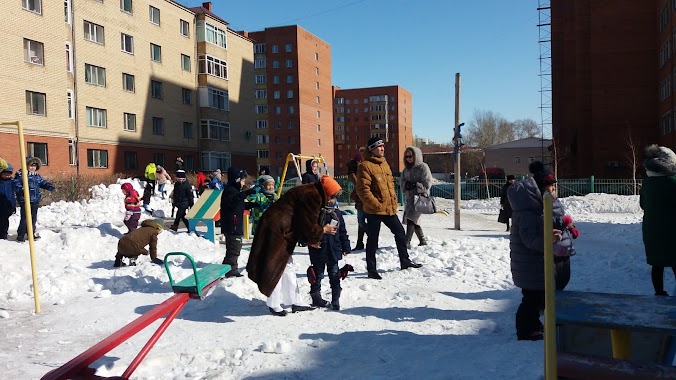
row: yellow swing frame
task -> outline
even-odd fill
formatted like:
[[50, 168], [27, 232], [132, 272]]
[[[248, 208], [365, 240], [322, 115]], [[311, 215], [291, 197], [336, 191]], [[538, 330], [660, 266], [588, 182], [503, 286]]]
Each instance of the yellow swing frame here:
[[283, 187], [288, 167], [290, 163], [293, 163], [299, 176], [303, 175], [302, 174], [301, 169], [302, 160], [312, 159], [316, 160], [319, 164], [323, 164], [327, 175], [328, 171], [325, 161], [320, 153], [316, 156], [306, 156], [299, 154], [289, 153], [286, 158], [279, 186], [277, 193], [278, 198], [281, 197]]

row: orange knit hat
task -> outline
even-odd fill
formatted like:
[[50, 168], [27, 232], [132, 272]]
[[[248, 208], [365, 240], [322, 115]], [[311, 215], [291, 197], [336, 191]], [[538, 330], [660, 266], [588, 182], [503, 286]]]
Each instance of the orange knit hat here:
[[320, 180], [322, 186], [328, 198], [338, 194], [342, 189], [336, 180], [331, 177], [327, 175], [323, 175]]

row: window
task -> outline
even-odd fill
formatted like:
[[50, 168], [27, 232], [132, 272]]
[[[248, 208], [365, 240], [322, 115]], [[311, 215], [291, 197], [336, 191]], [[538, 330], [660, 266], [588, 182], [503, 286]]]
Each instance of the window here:
[[294, 93], [293, 90], [287, 90], [287, 97], [288, 99], [292, 99], [294, 97]]
[[127, 13], [132, 14], [132, 0], [120, 0], [120, 10]]
[[153, 135], [164, 135], [163, 120], [163, 118], [156, 117], [152, 117], [152, 131]]
[[135, 92], [135, 79], [134, 75], [129, 74], [125, 73], [122, 73], [123, 89], [124, 90], [130, 92]]
[[189, 105], [193, 104], [192, 103], [192, 90], [184, 88], [182, 88], [182, 104]]
[[318, 53], [315, 53], [315, 60], [318, 61], [319, 57]]
[[256, 123], [256, 128], [259, 129], [267, 129], [268, 127], [268, 120], [257, 120]]
[[207, 91], [208, 101], [208, 107], [229, 111], [229, 97], [227, 91], [221, 90], [214, 88], [209, 87]]
[[259, 144], [268, 144], [269, 142], [269, 136], [267, 135], [261, 135], [257, 134], [256, 137], [256, 143]]
[[288, 129], [294, 129], [296, 125], [295, 121], [293, 120], [289, 120], [287, 126]]
[[182, 70], [189, 72], [191, 71], [191, 61], [190, 56], [182, 54], [181, 55], [181, 64]]
[[294, 114], [295, 112], [295, 108], [292, 104], [291, 106], [288, 106], [288, 113], [290, 114]]
[[183, 122], [183, 137], [186, 139], [192, 139], [193, 137], [193, 124], [190, 122]]
[[71, 24], [72, 22], [72, 17], [71, 6], [72, 8], [71, 0], [64, 0], [64, 11], [65, 21], [67, 24]]
[[266, 82], [266, 75], [256, 75], [255, 78], [255, 83], [258, 84], [265, 84]]
[[85, 20], [84, 23], [84, 39], [103, 45], [105, 43], [104, 36], [104, 27], [100, 25], [96, 24], [90, 22]]
[[230, 127], [229, 123], [223, 121], [210, 119], [203, 119], [200, 121], [201, 127], [201, 138], [204, 139], [230, 141]]
[[291, 59], [287, 59], [286, 62], [286, 67], [289, 68], [293, 67], [293, 61]]
[[273, 60], [273, 64], [272, 67], [275, 68], [275, 69], [280, 67], [279, 62], [278, 60]]
[[318, 82], [316, 82], [316, 89], [320, 89], [320, 83]]
[[281, 95], [280, 91], [276, 90], [273, 93], [273, 98], [276, 99], [280, 99]]
[[267, 150], [257, 150], [257, 158], [269, 158], [269, 151]]
[[316, 113], [317, 118], [320, 118], [320, 112], [319, 109]]
[[180, 33], [182, 36], [189, 37], [190, 29], [190, 24], [186, 21], [181, 19], [180, 22]]
[[266, 105], [256, 105], [256, 114], [267, 114], [268, 112], [268, 106]]
[[153, 162], [157, 164], [155, 165], [164, 166], [165, 164], [165, 158], [164, 154], [160, 153], [154, 153], [153, 156]]
[[514, 160], [515, 164], [520, 164], [521, 162], [521, 158], [519, 157], [515, 157]]
[[24, 39], [24, 61], [28, 63], [39, 65], [44, 65], [44, 47], [43, 43], [27, 39]]
[[77, 152], [75, 141], [74, 139], [69, 139], [68, 145], [69, 147], [69, 165], [74, 166], [77, 164], [77, 159], [76, 150]]
[[42, 165], [48, 165], [48, 158], [47, 143], [41, 143], [27, 142], [27, 154], [31, 157], [38, 157], [42, 161]]
[[22, 0], [22, 8], [28, 11], [30, 11], [36, 13], [41, 14], [41, 10], [42, 0]]
[[281, 113], [281, 106], [275, 106], [274, 111], [275, 109], [274, 113], [277, 115], [280, 115]]
[[319, 68], [317, 67], [316, 66], [315, 71], [316, 75], [319, 75]]
[[321, 132], [321, 128], [320, 124], [317, 124], [317, 129], [316, 127], [317, 132]]
[[256, 90], [255, 93], [255, 98], [258, 99], [266, 99], [267, 97], [267, 90]]
[[320, 97], [318, 96], [316, 96], [316, 103], [319, 104], [320, 104]]
[[212, 171], [218, 168], [227, 168], [231, 166], [231, 157], [230, 153], [223, 152], [207, 151], [203, 151], [202, 154], [202, 169]]
[[152, 43], [150, 44], [151, 52], [151, 58], [152, 60], [157, 62], [161, 62], [161, 46]]
[[67, 110], [68, 118], [70, 119], [74, 119], [74, 115], [75, 111], [74, 108], [73, 95], [73, 91], [68, 89], [67, 94]]
[[215, 25], [205, 21], [197, 21], [197, 31], [198, 41], [205, 41], [214, 44], [223, 48], [227, 47], [226, 35], [226, 31], [220, 28]]
[[87, 149], [87, 162], [88, 168], [108, 168], [108, 151], [106, 150], [91, 149]]
[[293, 83], [294, 79], [293, 75], [287, 75], [286, 79], [286, 83]]
[[321, 139], [318, 139], [317, 141], [317, 145], [320, 146], [321, 146]]
[[121, 49], [122, 51], [127, 53], [132, 54], [134, 53], [133, 36], [128, 35], [123, 33], [121, 33]]
[[266, 45], [264, 43], [254, 44], [254, 53], [260, 54], [265, 53], [266, 49]]
[[37, 115], [46, 116], [46, 94], [42, 93], [34, 92], [30, 91], [26, 91], [26, 108], [27, 114], [32, 115]]
[[207, 55], [199, 55], [198, 64], [199, 62], [199, 74], [206, 74], [218, 77], [224, 79], [228, 80], [227, 71], [227, 63], [224, 61], [215, 57]]
[[124, 113], [124, 130], [126, 131], [130, 131], [135, 132], [136, 130], [136, 115], [131, 113]]
[[160, 24], [160, 11], [159, 9], [152, 6], [149, 6], [149, 21], [154, 24], [159, 26]]
[[124, 169], [137, 169], [138, 167], [138, 163], [137, 152], [131, 152], [125, 151], [124, 154]]
[[287, 52], [291, 52], [292, 50], [292, 44], [286, 44], [285, 47], [285, 51]]
[[264, 58], [260, 58], [262, 59], [255, 59], [254, 63], [254, 67], [255, 69], [266, 68], [266, 59]]
[[86, 125], [88, 126], [106, 128], [106, 115], [107, 111], [105, 109], [101, 109], [92, 107], [86, 107]]
[[151, 95], [153, 98], [162, 99], [163, 95], [162, 96], [163, 90], [163, 83], [158, 81], [152, 80], [151, 81]]
[[67, 42], [66, 45], [66, 65], [67, 71], [72, 73], [73, 72], [73, 68], [72, 64], [73, 60], [73, 55], [71, 47], [71, 44]]
[[279, 84], [280, 82], [280, 77], [278, 75], [274, 75], [276, 76], [273, 76], [273, 84]]
[[275, 44], [276, 45], [272, 45], [272, 53], [278, 53], [279, 51], [279, 46]]
[[105, 68], [99, 67], [94, 65], [85, 64], [85, 82], [91, 84], [102, 86], [106, 86], [105, 73]]

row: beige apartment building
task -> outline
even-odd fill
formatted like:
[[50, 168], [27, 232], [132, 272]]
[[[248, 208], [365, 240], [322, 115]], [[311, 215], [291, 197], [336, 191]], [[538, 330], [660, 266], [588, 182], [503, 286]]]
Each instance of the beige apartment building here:
[[385, 143], [385, 157], [394, 173], [402, 172], [404, 165], [402, 156], [406, 147], [413, 145], [412, 120], [412, 96], [410, 92], [399, 86], [394, 86], [347, 89], [334, 88], [334, 115], [336, 174], [341, 175], [347, 174], [347, 164], [359, 151], [359, 147], [364, 146], [371, 137], [381, 138]]
[[[255, 134], [256, 150], [259, 167], [269, 167], [271, 175], [280, 175], [288, 153], [300, 154], [306, 156], [322, 156], [330, 173], [334, 175], [334, 158], [333, 137], [331, 49], [329, 44], [297, 25], [268, 28], [262, 31], [240, 33], [254, 41], [254, 71], [256, 126]], [[286, 177], [295, 175], [293, 169]], [[301, 171], [306, 171], [303, 163]]]
[[[250, 136], [255, 127], [253, 97], [253, 45], [251, 41], [228, 30], [226, 22], [211, 13], [211, 3], [191, 9], [169, 0], [122, 0], [118, 1], [68, 0], [59, 3], [45, 0], [12, 0], [6, 12], [12, 15], [0, 28], [1, 56], [6, 65], [0, 76], [5, 101], [0, 109], [0, 122], [23, 121], [28, 155], [40, 157], [46, 165], [41, 171], [48, 173], [74, 172], [93, 175], [118, 173], [141, 174], [147, 163], [154, 162], [173, 171], [175, 158], [182, 155], [187, 170], [226, 168], [231, 165], [238, 165], [251, 170], [255, 170], [255, 146]], [[17, 165], [20, 159], [16, 127], [3, 125], [0, 129], [0, 155]]]

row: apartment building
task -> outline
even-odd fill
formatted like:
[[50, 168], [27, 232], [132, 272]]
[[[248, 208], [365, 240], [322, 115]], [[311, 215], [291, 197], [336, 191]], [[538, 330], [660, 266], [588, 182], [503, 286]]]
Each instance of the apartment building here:
[[[333, 144], [331, 50], [329, 44], [297, 25], [268, 28], [261, 31], [240, 33], [254, 41], [254, 71], [256, 127], [254, 135], [259, 168], [268, 167], [272, 175], [280, 175], [288, 153], [300, 154], [306, 156], [322, 156], [331, 174], [334, 173], [334, 151]], [[293, 169], [287, 176], [295, 176]]]
[[[93, 175], [118, 173], [141, 174], [149, 161], [172, 169], [175, 156], [182, 156], [188, 170], [229, 166], [234, 159], [253, 170], [255, 159], [252, 154], [246, 155], [246, 128], [254, 128], [252, 93], [253, 89], [243, 77], [252, 72], [252, 42], [227, 30], [227, 23], [212, 14], [210, 2], [193, 10], [169, 0], [67, 0], [61, 3], [43, 0], [13, 0], [5, 9], [11, 16], [0, 28], [0, 41], [6, 48], [0, 54], [7, 66], [0, 74], [6, 100], [0, 110], [0, 122], [22, 120], [25, 130], [28, 154], [39, 157], [45, 162], [43, 173], [74, 172]], [[0, 154], [14, 164], [20, 161], [16, 127], [0, 127]]]
[[672, 39], [676, 29], [674, 3], [670, 0], [643, 1], [625, 0], [551, 0], [551, 64], [552, 86], [552, 127], [555, 150], [552, 158], [558, 166], [558, 176], [566, 178], [587, 177], [593, 175], [602, 178], [629, 178], [632, 172], [631, 145], [638, 149], [639, 159], [646, 144], [658, 143], [675, 148], [676, 138], [673, 128], [674, 102], [672, 93], [674, 64]]
[[410, 92], [399, 86], [391, 86], [349, 89], [341, 89], [334, 86], [334, 117], [336, 173], [340, 175], [347, 174], [347, 164], [367, 141], [372, 137], [380, 137], [385, 143], [385, 156], [393, 172], [397, 173], [402, 171], [404, 167], [402, 154], [407, 146], [413, 145], [412, 118], [412, 96]]

